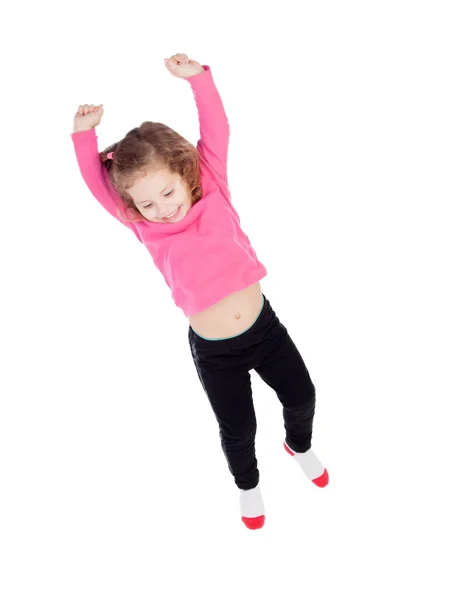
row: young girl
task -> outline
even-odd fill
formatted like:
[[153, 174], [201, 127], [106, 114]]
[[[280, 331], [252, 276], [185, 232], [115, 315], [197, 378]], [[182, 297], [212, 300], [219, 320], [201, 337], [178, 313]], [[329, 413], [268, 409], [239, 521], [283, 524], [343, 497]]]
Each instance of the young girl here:
[[188, 81], [195, 97], [200, 125], [200, 138], [196, 147], [162, 123], [146, 122], [132, 130], [119, 142], [99, 154], [95, 129], [101, 121], [103, 106], [81, 105], [74, 118], [73, 142], [80, 171], [91, 193], [110, 214], [130, 229], [146, 247], [171, 290], [173, 300], [189, 320], [188, 339], [197, 373], [218, 422], [222, 448], [239, 491], [242, 522], [250, 529], [261, 529], [265, 520], [255, 449], [256, 420], [251, 389], [250, 371], [254, 370], [276, 393], [283, 406], [285, 430], [285, 450], [296, 459], [307, 477], [320, 488], [326, 486], [329, 480], [327, 472], [311, 448], [312, 428], [315, 409], [315, 389], [300, 353], [262, 291], [259, 282], [267, 272], [240, 226], [240, 219], [232, 203], [227, 180], [227, 156], [230, 130], [224, 108], [209, 67], [189, 59], [185, 54], [176, 54], [164, 62], [171, 75]]

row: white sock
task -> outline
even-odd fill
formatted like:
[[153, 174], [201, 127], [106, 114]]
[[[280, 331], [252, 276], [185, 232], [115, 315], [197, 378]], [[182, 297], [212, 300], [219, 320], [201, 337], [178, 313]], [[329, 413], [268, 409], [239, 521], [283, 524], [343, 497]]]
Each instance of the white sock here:
[[258, 484], [255, 488], [248, 490], [240, 490], [240, 501], [241, 515], [242, 517], [253, 518], [264, 515], [264, 506], [262, 497], [259, 486]]
[[306, 476], [312, 481], [322, 476], [325, 470], [324, 467], [317, 457], [313, 450], [311, 448], [306, 452], [302, 453], [293, 451], [285, 442], [286, 449], [297, 460]]

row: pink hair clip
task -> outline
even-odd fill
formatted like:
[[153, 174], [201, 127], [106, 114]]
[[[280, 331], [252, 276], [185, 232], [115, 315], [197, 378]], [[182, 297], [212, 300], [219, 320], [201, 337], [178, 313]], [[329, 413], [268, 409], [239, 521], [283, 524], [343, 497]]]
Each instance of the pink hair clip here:
[[113, 156], [114, 154], [113, 152], [109, 152], [107, 155], [107, 158], [113, 160]]

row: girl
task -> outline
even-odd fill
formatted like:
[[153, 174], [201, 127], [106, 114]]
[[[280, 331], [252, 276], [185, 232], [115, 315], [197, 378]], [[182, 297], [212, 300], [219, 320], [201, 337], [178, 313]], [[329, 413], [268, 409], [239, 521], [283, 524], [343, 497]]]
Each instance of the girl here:
[[230, 471], [239, 490], [242, 522], [250, 529], [261, 529], [265, 520], [255, 449], [256, 420], [253, 403], [250, 374], [253, 369], [276, 393], [283, 406], [285, 433], [284, 449], [296, 459], [307, 477], [320, 488], [328, 485], [328, 474], [311, 448], [312, 428], [315, 409], [315, 389], [301, 355], [261, 289], [259, 281], [266, 276], [267, 272], [240, 226], [240, 219], [232, 203], [227, 180], [227, 156], [230, 130], [224, 108], [209, 66], [203, 66], [182, 53], [165, 60], [165, 66], [172, 75], [188, 81], [195, 97], [199, 117], [200, 137], [196, 147], [165, 125], [148, 121], [128, 133], [122, 140], [99, 153], [95, 128], [101, 121], [104, 105], [80, 105], [74, 119], [73, 142], [80, 171], [91, 193], [110, 214], [130, 229], [147, 249], [171, 290], [173, 300], [189, 319], [188, 340], [197, 373], [218, 422], [221, 443]]

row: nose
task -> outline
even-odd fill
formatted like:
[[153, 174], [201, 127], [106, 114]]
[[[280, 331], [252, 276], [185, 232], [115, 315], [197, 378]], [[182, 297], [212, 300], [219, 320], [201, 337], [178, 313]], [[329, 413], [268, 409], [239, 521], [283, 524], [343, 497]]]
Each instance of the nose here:
[[166, 207], [159, 211], [158, 212], [158, 218], [163, 218], [172, 212], [172, 209], [170, 209], [167, 207]]

